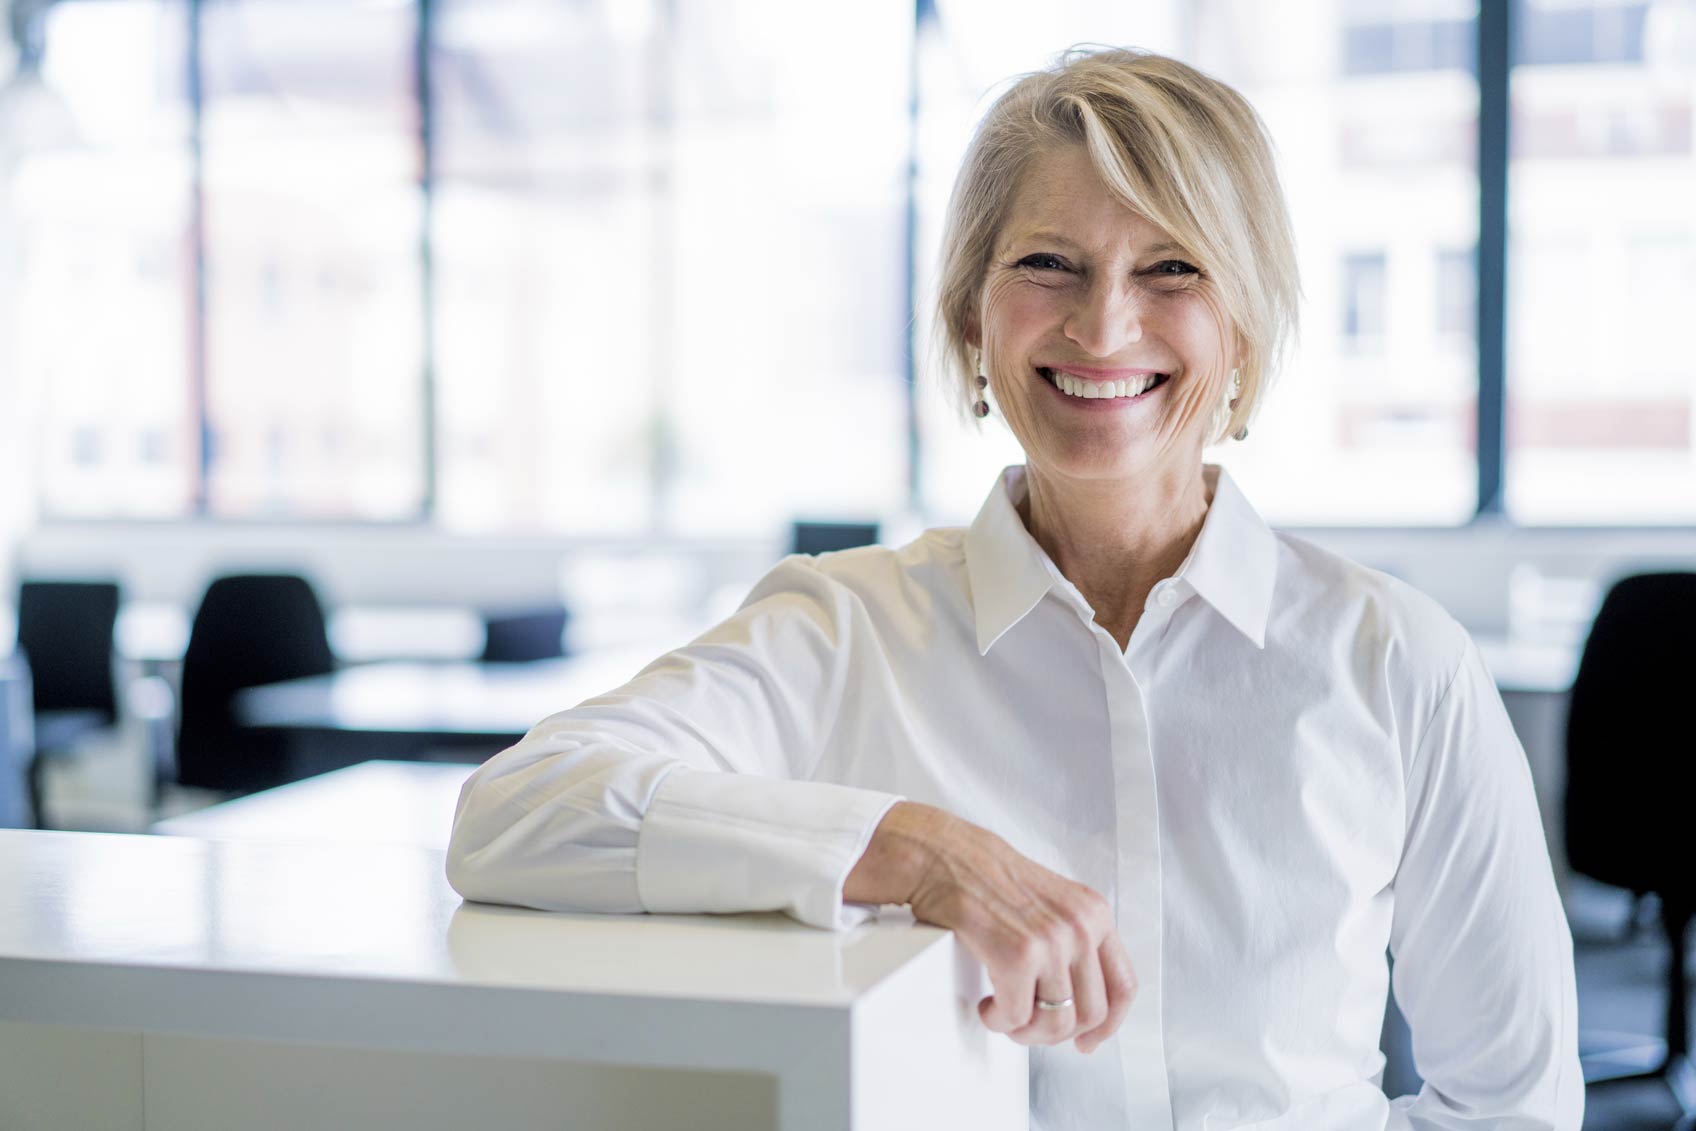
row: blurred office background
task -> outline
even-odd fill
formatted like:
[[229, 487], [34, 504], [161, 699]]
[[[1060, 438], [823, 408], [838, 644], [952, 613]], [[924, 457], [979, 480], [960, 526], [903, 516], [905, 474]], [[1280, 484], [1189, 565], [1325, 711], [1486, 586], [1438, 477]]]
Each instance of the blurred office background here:
[[[1175, 54], [1237, 85], [1271, 127], [1294, 217], [1305, 292], [1302, 343], [1245, 442], [1214, 450], [1270, 521], [1408, 580], [1487, 641], [1533, 770], [1551, 846], [1589, 962], [1585, 1009], [1617, 1029], [1657, 1030], [1665, 961], [1646, 898], [1569, 875], [1562, 842], [1567, 690], [1603, 595], [1623, 576], [1696, 566], [1696, 0], [1054, 0], [1042, 5], [972, 0], [0, 0], [0, 431], [0, 628], [10, 642], [22, 583], [49, 578], [115, 583], [114, 716], [40, 774], [56, 827], [134, 831], [228, 795], [179, 783], [174, 764], [183, 655], [207, 584], [223, 574], [288, 573], [310, 581], [337, 668], [372, 661], [443, 665], [486, 658], [501, 611], [568, 610], [560, 652], [584, 657], [660, 649], [727, 611], [775, 558], [823, 530], [827, 545], [968, 521], [1016, 445], [993, 418], [981, 435], [957, 421], [932, 377], [929, 298], [946, 195], [974, 121], [1006, 81], [1075, 43], [1133, 44]], [[1592, 1126], [1666, 1126], [1651, 1089], [1640, 1112]], [[474, 740], [439, 754], [473, 760], [491, 751]]]

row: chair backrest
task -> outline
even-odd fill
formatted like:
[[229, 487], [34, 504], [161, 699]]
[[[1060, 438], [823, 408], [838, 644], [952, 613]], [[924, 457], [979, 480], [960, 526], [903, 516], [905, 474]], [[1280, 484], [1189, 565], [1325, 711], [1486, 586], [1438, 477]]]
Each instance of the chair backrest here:
[[1604, 596], [1586, 641], [1571, 692], [1566, 735], [1567, 779], [1563, 824], [1570, 867], [1601, 882], [1687, 901], [1696, 889], [1696, 842], [1690, 835], [1689, 812], [1696, 803], [1696, 727], [1691, 710], [1696, 679], [1696, 573], [1672, 572], [1630, 576], [1617, 581]]
[[113, 635], [120, 599], [119, 585], [113, 582], [26, 580], [20, 586], [17, 614], [18, 646], [27, 656], [34, 683], [34, 705], [37, 712], [70, 710], [99, 712], [108, 722], [117, 716], [113, 669]]
[[242, 689], [283, 680], [330, 673], [335, 667], [322, 608], [309, 581], [295, 575], [240, 575], [219, 577], [210, 584], [195, 615], [183, 663], [177, 764], [180, 783], [212, 789], [243, 791], [266, 788], [289, 780], [281, 738], [240, 728], [233, 712], [233, 696]]
[[791, 553], [816, 554], [876, 544], [880, 533], [879, 524], [875, 522], [854, 523], [795, 521], [792, 526]]
[[563, 636], [570, 618], [566, 607], [557, 605], [521, 611], [497, 612], [485, 611], [486, 643], [480, 659], [484, 662], [525, 662], [564, 656]]

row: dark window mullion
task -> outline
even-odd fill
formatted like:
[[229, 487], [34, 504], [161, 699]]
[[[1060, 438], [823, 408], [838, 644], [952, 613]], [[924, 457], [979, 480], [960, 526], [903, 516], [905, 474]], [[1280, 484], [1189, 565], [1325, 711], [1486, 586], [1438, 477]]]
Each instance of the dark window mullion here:
[[436, 354], [436, 312], [433, 249], [434, 135], [434, 113], [432, 71], [432, 52], [436, 10], [433, 0], [417, 0], [414, 76], [416, 110], [420, 204], [419, 246], [421, 319], [422, 475], [420, 517], [427, 521], [435, 519], [438, 495], [439, 453]]
[[915, 334], [920, 323], [916, 285], [918, 227], [918, 183], [920, 163], [921, 87], [920, 60], [921, 42], [936, 17], [933, 0], [915, 0], [909, 64], [908, 145], [903, 226], [903, 320], [906, 327], [903, 343], [906, 445], [908, 464], [908, 506], [915, 514], [923, 509], [923, 497], [921, 440]]
[[1506, 395], [1505, 364], [1505, 316], [1507, 261], [1507, 184], [1509, 157], [1509, 91], [1511, 71], [1512, 22], [1520, 0], [1480, 0], [1478, 52], [1479, 113], [1478, 170], [1480, 193], [1480, 231], [1477, 254], [1478, 291], [1477, 300], [1478, 394], [1477, 411], [1478, 516], [1503, 517]]
[[189, 399], [194, 421], [195, 462], [190, 494], [191, 514], [203, 518], [209, 513], [209, 480], [213, 452], [207, 393], [207, 326], [206, 247], [204, 189], [203, 122], [202, 0], [189, 0], [186, 6], [187, 20], [186, 81], [190, 112], [189, 129], [190, 185], [189, 214], [190, 291], [188, 317]]

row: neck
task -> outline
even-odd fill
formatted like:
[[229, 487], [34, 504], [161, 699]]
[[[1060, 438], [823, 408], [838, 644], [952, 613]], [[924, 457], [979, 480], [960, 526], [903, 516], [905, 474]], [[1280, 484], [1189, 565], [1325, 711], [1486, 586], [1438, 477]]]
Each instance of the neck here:
[[1200, 461], [1193, 467], [1140, 481], [1131, 489], [1123, 481], [1074, 479], [1027, 465], [1028, 493], [1017, 509], [1027, 529], [1067, 579], [1075, 585], [1096, 612], [1098, 623], [1134, 621], [1153, 585], [1177, 572], [1201, 530], [1212, 497]]

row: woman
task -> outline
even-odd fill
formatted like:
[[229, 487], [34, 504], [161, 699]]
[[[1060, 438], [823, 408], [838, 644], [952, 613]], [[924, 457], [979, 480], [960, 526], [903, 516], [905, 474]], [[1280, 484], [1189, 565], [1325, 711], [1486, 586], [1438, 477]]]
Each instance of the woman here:
[[[1473, 641], [1435, 602], [1391, 578], [1267, 527], [1222, 467], [1202, 463], [1202, 447], [1243, 431], [1294, 327], [1297, 279], [1287, 216], [1263, 127], [1239, 94], [1182, 64], [1150, 53], [1076, 52], [1009, 89], [980, 125], [951, 199], [942, 270], [939, 329], [971, 412], [1000, 411], [1028, 458], [1002, 474], [970, 529], [932, 529], [906, 547], [784, 559], [727, 622], [652, 664], [623, 688], [551, 717], [472, 776], [460, 800], [447, 868], [464, 896], [557, 910], [700, 912], [779, 908], [820, 928], [849, 926], [879, 903], [909, 903], [917, 918], [951, 928], [985, 966], [995, 993], [979, 1005], [984, 1024], [1030, 1046], [1033, 1128], [1574, 1128], [1582, 1117], [1571, 943], [1546, 854], [1524, 756]], [[1388, 947], [1426, 1088], [1391, 1104], [1379, 1086]]]

